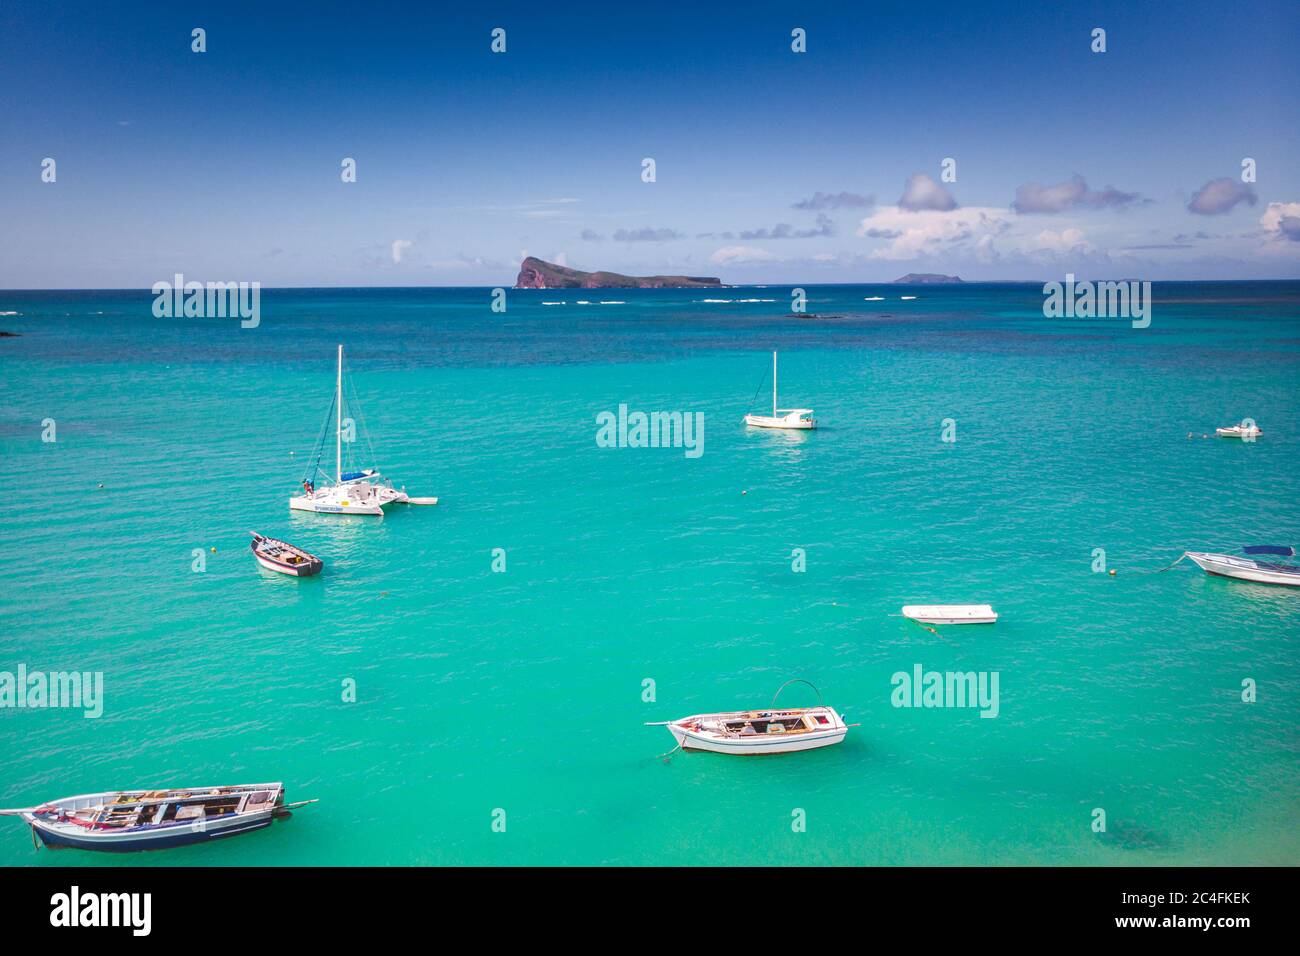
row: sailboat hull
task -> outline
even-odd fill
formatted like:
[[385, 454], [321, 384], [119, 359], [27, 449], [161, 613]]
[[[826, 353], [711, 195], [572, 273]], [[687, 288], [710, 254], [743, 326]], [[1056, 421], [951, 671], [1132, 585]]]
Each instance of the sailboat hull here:
[[813, 430], [817, 425], [814, 420], [809, 419], [762, 416], [749, 414], [745, 416], [744, 423], [748, 426], [752, 427], [795, 430]]
[[290, 498], [289, 504], [291, 509], [325, 514], [375, 516], [382, 516], [384, 513], [382, 505], [370, 500], [357, 500], [345, 497], [341, 498], [325, 495], [308, 496], [304, 495]]

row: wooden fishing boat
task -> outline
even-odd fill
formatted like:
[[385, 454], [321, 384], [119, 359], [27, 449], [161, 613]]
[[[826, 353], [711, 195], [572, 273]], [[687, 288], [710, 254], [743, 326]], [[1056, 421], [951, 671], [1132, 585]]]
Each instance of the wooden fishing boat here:
[[300, 577], [315, 575], [323, 569], [322, 560], [300, 548], [283, 541], [264, 536], [254, 531], [249, 531], [253, 539], [251, 543], [252, 551], [258, 563], [269, 570]]
[[[1300, 587], [1300, 566], [1269, 562], [1223, 554], [1196, 552], [1185, 552], [1184, 556], [1190, 559], [1209, 574], [1260, 583]], [[1294, 548], [1283, 546], [1254, 546], [1241, 549], [1247, 554], [1270, 554], [1284, 556], [1295, 556]]]
[[649, 726], [666, 726], [681, 748], [734, 755], [773, 754], [815, 749], [843, 742], [849, 726], [834, 708], [821, 704], [807, 708], [775, 709], [775, 702], [780, 693], [791, 681], [779, 689], [773, 700], [773, 706], [767, 709], [698, 714], [672, 721], [646, 723]]
[[34, 840], [38, 836], [47, 847], [113, 851], [133, 851], [171, 848], [250, 832], [270, 825], [274, 819], [289, 816], [292, 809], [314, 803], [314, 799], [285, 804], [283, 783], [157, 790], [112, 791], [64, 798], [31, 808], [0, 810], [0, 815], [19, 816], [31, 826]]
[[901, 607], [903, 616], [922, 623], [931, 624], [987, 624], [997, 622], [998, 616], [989, 604], [972, 604], [968, 605], [928, 605], [918, 606], [912, 605]]

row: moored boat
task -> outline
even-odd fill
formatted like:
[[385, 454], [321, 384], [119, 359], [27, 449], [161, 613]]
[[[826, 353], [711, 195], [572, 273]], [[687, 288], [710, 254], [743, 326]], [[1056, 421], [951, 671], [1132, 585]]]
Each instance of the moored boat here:
[[901, 612], [904, 617], [926, 624], [987, 624], [997, 622], [998, 616], [989, 604], [970, 604], [966, 605], [915, 605], [903, 606]]
[[773, 380], [772, 403], [772, 416], [749, 414], [744, 415], [744, 424], [751, 427], [794, 430], [808, 430], [817, 428], [817, 422], [813, 417], [813, 410], [800, 408], [792, 409], [778, 409], [777, 372], [777, 352], [774, 351], [772, 373]]
[[781, 690], [792, 681], [777, 691], [772, 708], [699, 714], [672, 721], [647, 723], [647, 726], [666, 726], [681, 748], [734, 755], [773, 754], [815, 749], [840, 743], [845, 737], [849, 726], [835, 709], [819, 702], [818, 706], [805, 708], [776, 709], [775, 704]]
[[285, 804], [283, 783], [156, 790], [113, 791], [62, 798], [36, 807], [0, 811], [0, 815], [20, 816], [47, 847], [109, 851], [132, 851], [171, 848], [249, 832], [268, 826], [275, 819], [290, 815], [291, 810], [317, 801], [313, 799]]
[[1216, 435], [1220, 437], [1237, 438], [1247, 440], [1255, 439], [1263, 435], [1262, 430], [1252, 421], [1248, 419], [1235, 426], [1216, 428]]
[[[352, 434], [356, 423], [350, 421], [344, 428], [343, 345], [338, 345], [336, 387], [331, 408], [336, 441], [336, 466], [332, 477], [321, 471], [320, 464], [329, 423], [328, 417], [313, 455], [311, 472], [302, 480], [303, 494], [290, 497], [290, 509], [328, 514], [382, 516], [389, 505], [409, 503], [436, 504], [437, 498], [410, 499], [404, 488], [399, 490], [374, 467], [352, 468], [344, 471], [344, 433]], [[348, 452], [351, 456], [352, 441], [349, 437]], [[357, 405], [354, 399], [349, 407]]]
[[[1258, 560], [1217, 553], [1185, 552], [1186, 556], [1209, 574], [1259, 583], [1300, 587], [1300, 566]], [[1288, 546], [1252, 546], [1241, 549], [1248, 555], [1263, 554], [1294, 557], [1295, 549]]]
[[300, 548], [283, 541], [264, 536], [255, 531], [249, 531], [253, 539], [251, 545], [252, 551], [258, 563], [269, 570], [293, 576], [303, 577], [317, 574], [323, 569], [323, 563], [321, 559]]

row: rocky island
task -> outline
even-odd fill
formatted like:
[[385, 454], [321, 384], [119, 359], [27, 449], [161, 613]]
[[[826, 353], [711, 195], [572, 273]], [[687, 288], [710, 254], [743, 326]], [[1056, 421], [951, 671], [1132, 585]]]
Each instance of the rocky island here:
[[523, 260], [515, 285], [515, 289], [610, 288], [693, 288], [704, 287], [721, 288], [720, 279], [713, 277], [697, 277], [670, 275], [662, 275], [639, 277], [603, 271], [586, 272], [551, 263], [529, 256]]
[[919, 273], [910, 273], [893, 281], [897, 284], [955, 284], [964, 282], [957, 276], [951, 276], [939, 274]]

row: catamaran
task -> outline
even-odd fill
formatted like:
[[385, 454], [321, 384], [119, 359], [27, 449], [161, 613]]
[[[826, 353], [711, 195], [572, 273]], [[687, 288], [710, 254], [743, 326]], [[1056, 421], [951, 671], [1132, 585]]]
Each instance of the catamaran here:
[[843, 741], [850, 726], [834, 708], [820, 703], [817, 707], [785, 709], [776, 709], [775, 705], [781, 691], [792, 682], [807, 683], [797, 678], [778, 689], [770, 708], [766, 709], [699, 714], [672, 721], [648, 722], [645, 726], [666, 726], [681, 748], [735, 755], [773, 754], [814, 749], [833, 745]]
[[773, 380], [772, 401], [772, 416], [745, 414], [744, 422], [747, 426], [764, 428], [808, 430], [816, 428], [816, 421], [812, 417], [813, 409], [778, 409], [777, 352], [773, 350], [772, 376]]
[[289, 816], [292, 809], [318, 802], [314, 799], [285, 804], [283, 783], [156, 790], [113, 791], [62, 798], [31, 808], [0, 810], [0, 815], [19, 816], [31, 826], [33, 834], [51, 848], [67, 847], [94, 850], [121, 851], [164, 849], [250, 832], [270, 825], [273, 819]]
[[[1217, 553], [1185, 552], [1184, 556], [1190, 559], [1209, 574], [1260, 583], [1300, 587], [1300, 566], [1258, 560]], [[1241, 548], [1244, 554], [1251, 555], [1274, 555], [1286, 557], [1295, 557], [1295, 548], [1288, 546], [1250, 546]]]
[[386, 507], [396, 503], [431, 505], [437, 503], [437, 498], [412, 498], [402, 489], [397, 489], [373, 467], [344, 469], [344, 439], [343, 346], [339, 344], [336, 387], [331, 409], [334, 414], [336, 441], [336, 465], [332, 479], [321, 471], [320, 462], [323, 452], [328, 419], [313, 454], [311, 470], [302, 482], [303, 494], [291, 497], [289, 503], [291, 509], [321, 513], [382, 516]]

